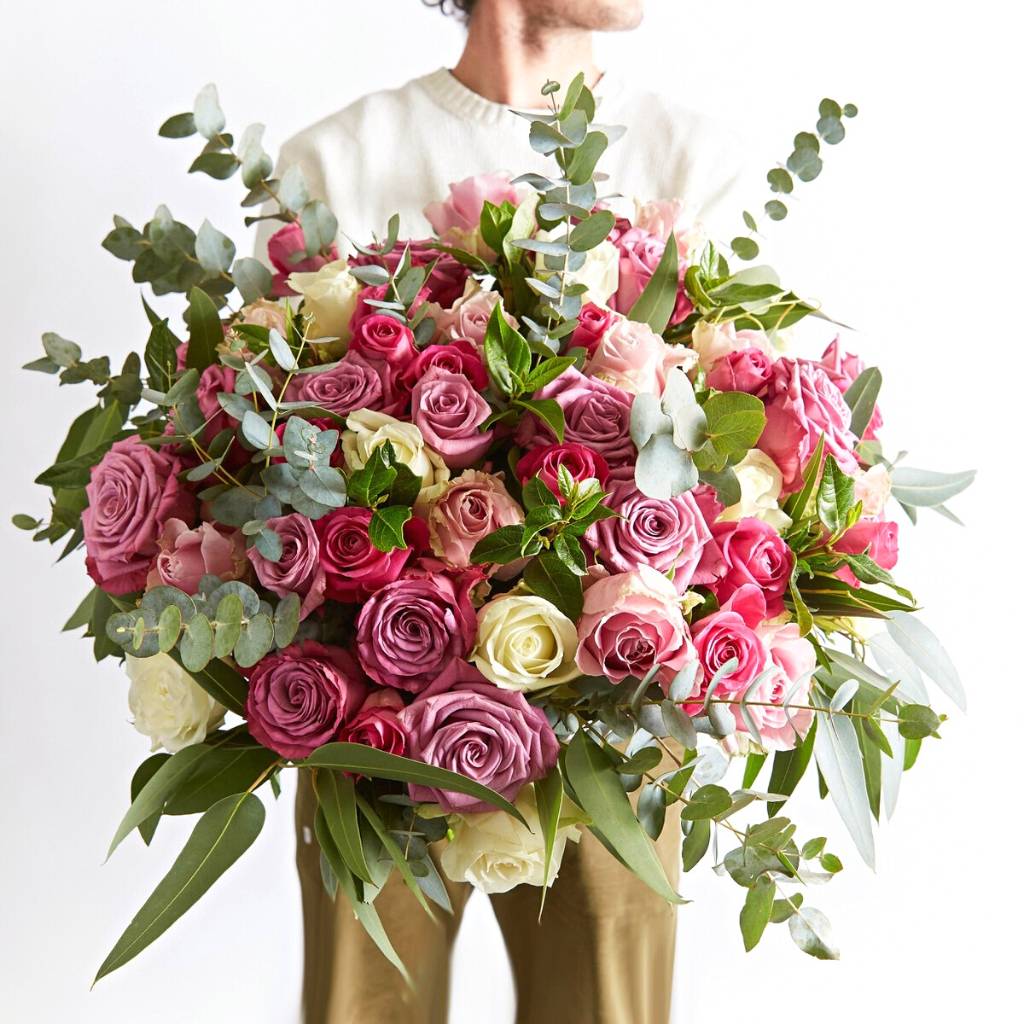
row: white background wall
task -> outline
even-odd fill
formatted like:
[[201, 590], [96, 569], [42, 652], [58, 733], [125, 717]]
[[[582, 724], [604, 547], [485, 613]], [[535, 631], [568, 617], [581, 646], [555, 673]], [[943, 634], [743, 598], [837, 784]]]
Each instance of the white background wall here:
[[[904, 534], [901, 570], [962, 669], [972, 705], [968, 717], [955, 713], [908, 779], [895, 822], [883, 830], [877, 876], [862, 868], [831, 809], [810, 796], [799, 804], [805, 836], [827, 831], [849, 868], [814, 900], [834, 919], [843, 961], [825, 965], [799, 954], [782, 928], [744, 956], [736, 923], [741, 891], [703, 869], [686, 880], [679, 941], [676, 1024], [740, 1015], [770, 1024], [812, 1014], [837, 1024], [871, 1019], [986, 1020], [1015, 1003], [1019, 913], [1020, 573], [1020, 327], [1012, 315], [1020, 290], [1019, 25], [1005, 2], [857, 3], [650, 0], [647, 22], [636, 34], [605, 41], [606, 60], [762, 139], [784, 158], [792, 132], [812, 125], [821, 95], [859, 103], [862, 115], [789, 221], [772, 230], [793, 288], [825, 299], [834, 316], [863, 329], [852, 343], [885, 369], [886, 439], [920, 466], [981, 470], [976, 488], [955, 502], [967, 531], [931, 515]], [[2, 401], [3, 514], [45, 511], [43, 492], [31, 485], [87, 396], [16, 368], [38, 354], [38, 335], [50, 328], [115, 358], [145, 341], [144, 317], [125, 267], [98, 248], [114, 210], [140, 224], [162, 200], [184, 221], [240, 228], [235, 185], [184, 175], [192, 147], [156, 138], [159, 121], [189, 104], [198, 86], [215, 79], [232, 124], [266, 121], [270, 145], [363, 93], [455, 60], [462, 30], [412, 0], [291, 4], [205, 0], [11, 3], [5, 0], [0, 59], [3, 328]], [[101, 868], [107, 841], [126, 804], [129, 776], [147, 749], [127, 723], [126, 682], [110, 661], [97, 670], [87, 644], [57, 631], [87, 587], [77, 558], [52, 569], [50, 551], [0, 523], [4, 671], [0, 685], [0, 1017], [17, 1022], [290, 1022], [296, 1020], [301, 943], [289, 807], [281, 800], [254, 849], [202, 903], [139, 959], [89, 992], [93, 970], [184, 842], [188, 822], [162, 822], [152, 851], [130, 840]], [[453, 1022], [512, 1021], [512, 993], [499, 935], [483, 900], [474, 900], [456, 955]]]

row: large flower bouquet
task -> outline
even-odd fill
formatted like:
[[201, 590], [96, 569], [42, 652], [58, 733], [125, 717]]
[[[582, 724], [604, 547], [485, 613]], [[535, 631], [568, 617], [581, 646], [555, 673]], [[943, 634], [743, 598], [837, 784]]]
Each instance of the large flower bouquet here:
[[[595, 100], [579, 77], [564, 90], [549, 84], [550, 115], [528, 114], [531, 145], [552, 158], [552, 173], [470, 178], [425, 211], [437, 237], [402, 242], [396, 217], [384, 236], [340, 259], [335, 218], [292, 167], [275, 178], [257, 125], [233, 140], [211, 86], [160, 134], [206, 140], [190, 169], [222, 180], [239, 172], [256, 219], [282, 222], [268, 243], [271, 267], [244, 255], [207, 221], [195, 233], [161, 206], [141, 231], [119, 216], [103, 244], [156, 294], [186, 295], [184, 338], [147, 304], [149, 341], [119, 369], [52, 333], [31, 369], [98, 386], [98, 401], [74, 421], [54, 463], [37, 480], [53, 490], [49, 522], [17, 515], [16, 524], [69, 553], [84, 545], [92, 588], [65, 628], [85, 627], [98, 657], [124, 659], [135, 726], [158, 750], [140, 765], [111, 849], [135, 831], [149, 844], [163, 815], [202, 814], [183, 850], [101, 966], [100, 977], [126, 963], [165, 930], [253, 843], [265, 819], [260, 792], [291, 767], [312, 777], [325, 885], [348, 901], [384, 953], [401, 969], [373, 903], [394, 870], [428, 912], [451, 909], [439, 872], [489, 891], [554, 883], [564, 846], [586, 828], [665, 900], [680, 902], [652, 845], [670, 813], [682, 817], [686, 871], [706, 856], [746, 891], [739, 923], [748, 949], [771, 923], [786, 922], [799, 947], [818, 958], [837, 956], [824, 915], [803, 902], [800, 884], [828, 878], [843, 866], [821, 838], [802, 839], [781, 809], [812, 763], [865, 860], [873, 859], [873, 819], [893, 807], [901, 776], [942, 720], [929, 706], [924, 677], [961, 702], [959, 677], [894, 577], [898, 529], [887, 503], [938, 509], [972, 478], [907, 469], [882, 455], [879, 376], [833, 339], [818, 360], [781, 354], [795, 322], [824, 315], [760, 265], [735, 271], [676, 200], [642, 203], [630, 218], [615, 214], [594, 167], [621, 129], [595, 124]], [[856, 108], [823, 101], [815, 131], [797, 134], [789, 160], [768, 172], [767, 218], [784, 219], [788, 192], [820, 172], [822, 145], [839, 142]], [[729, 243], [734, 259], [756, 258], [756, 219], [744, 213], [749, 232]], [[735, 789], [723, 783], [734, 758], [746, 759]]]

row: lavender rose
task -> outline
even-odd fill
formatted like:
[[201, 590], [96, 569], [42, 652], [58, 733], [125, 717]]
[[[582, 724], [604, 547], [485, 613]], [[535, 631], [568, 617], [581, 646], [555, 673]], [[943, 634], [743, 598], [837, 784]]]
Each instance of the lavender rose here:
[[385, 394], [385, 379], [379, 370], [358, 354], [349, 354], [334, 366], [323, 371], [300, 375], [288, 389], [288, 400], [311, 402], [340, 416], [345, 416], [359, 409], [369, 408], [382, 411], [391, 404], [390, 396]]
[[268, 655], [251, 670], [246, 708], [249, 731], [258, 742], [287, 758], [300, 759], [307, 757], [320, 746], [339, 738], [345, 725], [359, 709], [366, 695], [366, 686], [357, 665], [347, 651], [307, 640]]
[[465, 468], [484, 454], [493, 439], [493, 430], [480, 431], [480, 426], [492, 412], [491, 407], [467, 376], [434, 366], [428, 369], [412, 390], [412, 420], [420, 430], [426, 443], [439, 453], [451, 470]]
[[265, 558], [255, 547], [249, 550], [249, 557], [261, 585], [281, 597], [294, 592], [302, 597], [301, 617], [304, 618], [324, 602], [326, 577], [320, 561], [320, 544], [312, 522], [304, 516], [294, 513], [267, 520], [267, 526], [279, 535], [282, 545], [281, 558], [275, 562]]
[[172, 517], [191, 522], [195, 512], [195, 499], [180, 486], [177, 477], [182, 465], [179, 458], [143, 444], [137, 435], [114, 443], [110, 450], [92, 470], [86, 493], [89, 505], [82, 513], [87, 572], [100, 588], [114, 595], [123, 595], [143, 588], [158, 550], [158, 538], [165, 522]]
[[[410, 736], [409, 754], [414, 759], [464, 775], [494, 790], [508, 800], [514, 800], [524, 785], [548, 774], [557, 760], [559, 744], [542, 711], [528, 704], [521, 693], [498, 689], [465, 662], [457, 659], [435, 683], [400, 714]], [[437, 802], [447, 812], [467, 813], [492, 810], [491, 806], [468, 795], [410, 783], [409, 790], [412, 800]]]
[[470, 590], [483, 574], [467, 571], [457, 577], [443, 573], [401, 578], [377, 591], [364, 606], [358, 618], [356, 642], [358, 657], [366, 673], [379, 684], [417, 693], [422, 691], [440, 675], [454, 659], [462, 658], [472, 647], [476, 631], [476, 615], [470, 599]]

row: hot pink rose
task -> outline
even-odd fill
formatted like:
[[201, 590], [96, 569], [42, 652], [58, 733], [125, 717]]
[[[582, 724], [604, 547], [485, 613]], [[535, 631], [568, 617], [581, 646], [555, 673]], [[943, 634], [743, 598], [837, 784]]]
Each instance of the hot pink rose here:
[[249, 557], [260, 583], [273, 593], [282, 597], [294, 592], [302, 598], [301, 617], [304, 618], [323, 603], [326, 584], [324, 571], [320, 564], [320, 546], [313, 524], [308, 518], [297, 513], [267, 519], [267, 526], [277, 534], [282, 544], [282, 555], [276, 562], [268, 559], [254, 547], [249, 552]]
[[369, 526], [372, 516], [371, 510], [353, 505], [333, 510], [315, 522], [314, 527], [319, 543], [320, 565], [326, 577], [326, 597], [343, 602], [360, 602], [385, 585], [396, 580], [411, 557], [426, 545], [426, 530], [422, 521], [413, 518], [405, 526], [407, 549], [397, 548], [385, 554], [372, 544], [369, 537]]
[[723, 560], [723, 569], [721, 577], [709, 584], [720, 604], [725, 604], [743, 585], [754, 584], [764, 593], [768, 618], [777, 616], [784, 610], [783, 597], [788, 587], [795, 560], [793, 552], [775, 529], [760, 519], [746, 517], [736, 521], [715, 523], [711, 528], [712, 537], [718, 544]]
[[[367, 286], [359, 291], [357, 302], [350, 321], [350, 329], [354, 334], [363, 322], [371, 317], [386, 315], [381, 313], [381, 307], [373, 304], [374, 301], [394, 301], [394, 296], [390, 285]], [[428, 293], [427, 288], [421, 288], [414, 298], [409, 310], [410, 314], [415, 313], [422, 304], [427, 301]]]
[[222, 408], [216, 394], [223, 392], [234, 392], [236, 374], [233, 370], [219, 363], [213, 363], [205, 368], [200, 375], [196, 392], [196, 396], [200, 411], [207, 423], [204, 432], [204, 438], [210, 440], [223, 430], [229, 428], [234, 429], [235, 423]]
[[268, 241], [268, 257], [276, 272], [274, 276], [273, 292], [274, 296], [287, 296], [297, 294], [287, 285], [287, 279], [293, 272], [314, 272], [328, 263], [339, 259], [337, 247], [332, 244], [329, 256], [325, 257], [318, 254], [311, 257], [305, 256], [306, 242], [301, 225], [297, 222], [290, 222], [275, 232]]
[[[496, 305], [500, 303], [501, 293], [479, 289], [459, 298], [451, 308], [439, 310], [435, 317], [437, 329], [444, 337], [453, 342], [463, 341], [471, 343], [481, 352], [488, 322]], [[516, 322], [506, 314], [506, 319], [514, 324]]]
[[[462, 774], [492, 789], [510, 801], [514, 800], [523, 786], [548, 774], [558, 759], [559, 743], [542, 710], [528, 704], [522, 693], [497, 688], [463, 660], [455, 660], [435, 683], [402, 712], [401, 719], [410, 732], [410, 756], [416, 760]], [[412, 784], [408, 785], [411, 799], [438, 803], [447, 812], [469, 813], [493, 810], [491, 806], [468, 795]]]
[[354, 328], [349, 350], [362, 356], [373, 365], [386, 364], [401, 370], [416, 356], [415, 338], [411, 329], [391, 316], [383, 314], [374, 314], [364, 319]]
[[222, 531], [211, 523], [204, 522], [192, 530], [180, 519], [172, 518], [167, 520], [157, 541], [159, 552], [147, 581], [147, 588], [162, 585], [173, 586], [190, 595], [196, 594], [202, 577], [210, 573], [226, 581], [240, 579], [248, 569], [244, 540], [239, 531]]
[[568, 348], [581, 347], [587, 351], [588, 356], [592, 356], [606, 330], [610, 327], [616, 315], [611, 311], [588, 301], [582, 308], [578, 317], [579, 323], [572, 333]]
[[381, 685], [416, 693], [421, 692], [456, 659], [464, 657], [471, 649], [476, 634], [476, 616], [469, 594], [481, 575], [466, 572], [457, 577], [447, 573], [433, 573], [428, 576], [406, 576], [378, 590], [364, 605], [357, 622], [356, 647], [361, 664], [369, 676]]
[[[629, 431], [633, 395], [605, 382], [587, 377], [571, 366], [552, 382], [536, 392], [534, 398], [552, 398], [562, 407], [565, 417], [565, 442], [583, 444], [601, 455], [612, 469], [635, 462], [636, 452]], [[521, 444], [528, 448], [554, 443], [554, 435], [532, 415], [524, 417], [518, 435]]]
[[475, 470], [465, 470], [460, 476], [451, 481], [441, 495], [431, 506], [428, 521], [433, 552], [455, 567], [463, 568], [469, 566], [471, 553], [477, 543], [501, 527], [523, 523], [524, 511], [508, 492], [499, 477]]
[[413, 389], [411, 399], [412, 421], [419, 429], [426, 444], [440, 454], [450, 469], [462, 469], [479, 459], [490, 445], [494, 435], [494, 430], [480, 430], [481, 425], [491, 414], [491, 406], [466, 376], [437, 367], [430, 367]]
[[723, 697], [744, 692], [767, 665], [767, 652], [756, 630], [765, 618], [766, 607], [763, 593], [757, 586], [746, 585], [739, 588], [719, 610], [697, 621], [692, 627], [693, 643], [700, 663], [701, 673], [695, 684], [692, 696], [697, 699], [686, 707], [689, 714], [698, 714], [711, 680], [719, 669], [735, 658], [738, 666], [718, 681], [714, 695]]
[[518, 199], [515, 188], [504, 174], [484, 174], [473, 176], [450, 184], [447, 199], [430, 203], [423, 210], [424, 215], [437, 235], [445, 240], [464, 241], [466, 235], [474, 232], [478, 229], [484, 201], [500, 206], [504, 202], [517, 203]]
[[250, 671], [246, 713], [249, 732], [258, 742], [285, 757], [296, 760], [308, 757], [316, 748], [340, 738], [344, 726], [360, 708], [367, 689], [357, 665], [346, 650], [307, 640], [266, 656]]
[[343, 728], [339, 738], [344, 741], [363, 744], [399, 756], [405, 756], [408, 744], [408, 733], [400, 715], [405, 706], [401, 696], [394, 689], [386, 689], [373, 693], [367, 697], [359, 711]]
[[[865, 369], [863, 360], [855, 354], [843, 352], [838, 335], [826, 348], [818, 364], [822, 367], [841, 392], [845, 393], [850, 386]], [[872, 440], [877, 438], [877, 434], [883, 425], [882, 413], [876, 403], [871, 418], [863, 435], [863, 440]]]
[[859, 465], [855, 452], [858, 440], [850, 429], [851, 413], [839, 389], [820, 366], [812, 361], [783, 357], [774, 362], [772, 377], [764, 394], [766, 423], [758, 445], [778, 466], [783, 475], [783, 493], [791, 493], [803, 484], [803, 470], [813, 454], [820, 438], [824, 436], [824, 453], [832, 455], [845, 474], [852, 475]]
[[404, 384], [410, 391], [432, 366], [454, 373], [460, 373], [470, 379], [476, 389], [483, 391], [488, 385], [488, 375], [476, 345], [467, 339], [443, 344], [432, 344], [423, 349], [404, 370], [402, 379]]
[[753, 395], [760, 395], [766, 388], [772, 376], [772, 359], [763, 351], [754, 346], [734, 351], [716, 361], [706, 381], [710, 387], [720, 391], [740, 391]]
[[[887, 570], [894, 568], [898, 559], [898, 523], [891, 521], [872, 519], [862, 519], [847, 531], [833, 545], [834, 550], [847, 554], [866, 554], [881, 568]], [[860, 587], [860, 582], [848, 567], [842, 566], [835, 575], [856, 587]]]
[[[608, 304], [614, 309], [627, 314], [643, 291], [661, 260], [665, 247], [665, 240], [640, 227], [632, 227], [612, 237], [619, 254], [619, 270], [618, 289]], [[694, 309], [682, 285], [686, 268], [685, 253], [681, 253], [679, 264], [679, 282], [676, 302], [670, 323], [680, 323]]]
[[182, 468], [180, 458], [142, 443], [137, 435], [116, 442], [91, 471], [90, 482], [85, 488], [88, 504], [82, 514], [87, 572], [100, 588], [114, 595], [121, 595], [142, 589], [159, 548], [158, 537], [168, 519], [177, 518], [191, 523], [195, 513], [195, 498], [179, 485], [177, 475]]
[[591, 526], [585, 539], [597, 559], [613, 573], [627, 572], [647, 564], [665, 575], [671, 573], [672, 584], [681, 595], [690, 585], [706, 544], [711, 540], [711, 533], [691, 491], [666, 501], [648, 497], [637, 490], [633, 480], [615, 486], [606, 503], [618, 513], [618, 517], [603, 519]]
[[590, 479], [596, 479], [603, 488], [609, 478], [609, 467], [604, 458], [595, 451], [583, 444], [570, 442], [565, 444], [542, 445], [534, 448], [522, 456], [516, 466], [516, 474], [522, 484], [536, 476], [565, 504], [560, 492], [558, 478], [559, 468], [565, 468], [575, 484]]
[[[807, 709], [812, 671], [816, 668], [815, 651], [810, 642], [800, 636], [798, 627], [794, 622], [783, 625], [762, 625], [757, 631], [767, 652], [768, 666], [775, 670], [749, 692], [747, 708], [758, 728], [764, 746], [768, 751], [792, 749], [807, 732], [813, 719], [813, 711]], [[747, 731], [739, 705], [731, 706], [739, 731]], [[788, 699], [790, 708], [783, 707]]]
[[646, 565], [639, 565], [636, 569], [592, 582], [585, 591], [583, 613], [578, 625], [579, 645], [576, 660], [581, 671], [589, 675], [602, 675], [616, 683], [628, 677], [641, 678], [656, 665], [662, 666], [657, 678], [666, 689], [678, 671], [694, 659], [694, 653], [688, 628], [682, 614], [679, 596], [672, 584], [660, 573]]
[[349, 257], [350, 266], [362, 266], [372, 264], [383, 266], [393, 273], [399, 265], [407, 248], [414, 266], [424, 266], [433, 264], [433, 268], [425, 283], [428, 301], [435, 302], [446, 307], [455, 302], [462, 293], [470, 270], [448, 253], [438, 250], [433, 239], [399, 240], [389, 253], [382, 256], [374, 256], [358, 253]]

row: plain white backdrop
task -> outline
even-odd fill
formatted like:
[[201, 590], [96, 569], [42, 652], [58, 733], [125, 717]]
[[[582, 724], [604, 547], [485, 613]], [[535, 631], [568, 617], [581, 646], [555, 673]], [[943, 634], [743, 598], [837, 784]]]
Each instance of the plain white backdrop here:
[[[1013, 316], [1021, 273], [1018, 15], [1005, 3], [823, 3], [819, 0], [650, 0], [646, 23], [635, 34], [602, 40], [604, 61], [716, 116], [783, 159], [794, 132], [813, 125], [821, 96], [858, 103], [862, 113], [786, 222], [773, 227], [768, 249], [795, 290], [824, 299], [832, 315], [860, 329], [847, 343], [883, 368], [887, 448], [910, 450], [909, 464], [947, 470], [979, 468], [978, 483], [954, 503], [968, 529], [929, 515], [903, 532], [900, 570], [961, 669], [971, 704], [967, 717], [956, 712], [907, 778], [895, 820], [882, 830], [877, 874], [862, 868], [832, 809], [809, 793], [794, 809], [805, 836], [828, 833], [848, 868], [813, 899], [832, 919], [844, 955], [838, 964], [807, 959], [775, 928], [751, 956], [743, 953], [736, 921], [741, 892], [703, 867], [685, 880], [680, 922], [675, 1023], [694, 1024], [740, 1015], [771, 1024], [809, 1015], [840, 1024], [862, 1021], [993, 1019], [1015, 1002], [1019, 938], [1020, 550], [1020, 326]], [[116, 360], [145, 341], [145, 319], [126, 267], [98, 247], [115, 210], [139, 224], [163, 201], [188, 224], [206, 217], [242, 242], [237, 185], [184, 174], [193, 146], [156, 137], [163, 117], [188, 107], [200, 85], [216, 80], [231, 125], [266, 121], [269, 146], [357, 96], [455, 61], [462, 29], [413, 0], [287, 4], [198, 0], [152, 5], [115, 0], [5, 2], [0, 57], [3, 330], [1, 368], [3, 680], [0, 684], [0, 1017], [17, 1022], [295, 1023], [302, 950], [289, 798], [281, 798], [253, 850], [165, 938], [89, 993], [95, 967], [181, 847], [191, 821], [164, 821], [151, 850], [129, 840], [107, 866], [100, 865], [146, 743], [128, 725], [126, 682], [112, 661], [96, 668], [88, 644], [58, 630], [87, 587], [77, 556], [52, 569], [53, 553], [7, 525], [11, 512], [45, 513], [44, 492], [30, 481], [48, 463], [86, 393], [16, 369], [39, 352], [39, 334], [52, 329]], [[476, 898], [455, 952], [452, 1022], [509, 1024], [514, 999], [501, 940], [484, 899]]]

